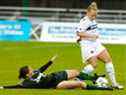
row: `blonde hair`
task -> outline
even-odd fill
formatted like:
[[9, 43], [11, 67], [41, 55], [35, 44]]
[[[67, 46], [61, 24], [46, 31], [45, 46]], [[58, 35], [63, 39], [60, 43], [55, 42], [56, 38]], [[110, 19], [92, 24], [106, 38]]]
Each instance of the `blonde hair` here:
[[92, 2], [88, 7], [87, 10], [88, 12], [92, 10], [93, 10], [97, 11], [98, 9], [96, 2]]

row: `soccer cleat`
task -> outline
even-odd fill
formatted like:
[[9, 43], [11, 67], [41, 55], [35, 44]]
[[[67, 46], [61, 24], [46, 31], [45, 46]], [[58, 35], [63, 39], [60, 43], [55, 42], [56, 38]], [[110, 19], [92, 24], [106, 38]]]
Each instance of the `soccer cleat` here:
[[97, 78], [101, 77], [105, 77], [105, 74], [100, 74], [102, 75], [98, 74], [95, 73], [94, 76]]
[[105, 77], [105, 74], [101, 74], [101, 75], [95, 73], [94, 76], [93, 84], [94, 83], [95, 84], [97, 79], [100, 77]]
[[117, 83], [116, 85], [112, 85], [113, 88], [121, 90], [125, 88], [121, 85]]

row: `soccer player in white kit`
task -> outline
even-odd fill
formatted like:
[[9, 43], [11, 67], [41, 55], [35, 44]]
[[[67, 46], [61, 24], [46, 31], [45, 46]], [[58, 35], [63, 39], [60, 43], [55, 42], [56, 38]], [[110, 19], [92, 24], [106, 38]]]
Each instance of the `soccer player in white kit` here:
[[88, 64], [83, 68], [82, 73], [91, 74], [97, 66], [97, 60], [100, 60], [105, 63], [106, 72], [107, 72], [110, 79], [112, 83], [112, 86], [115, 88], [119, 89], [123, 89], [123, 86], [118, 84], [116, 81], [115, 74], [114, 65], [113, 67], [111, 56], [110, 56], [108, 51], [107, 50], [101, 43], [99, 39], [99, 33], [97, 31], [97, 24], [95, 20], [97, 15], [97, 9], [98, 11], [97, 4], [94, 2], [92, 2], [87, 9], [86, 14], [86, 16], [81, 19], [79, 24], [76, 30], [77, 34], [78, 37], [79, 35], [79, 40], [78, 40], [80, 44], [82, 57], [83, 61], [84, 62]]

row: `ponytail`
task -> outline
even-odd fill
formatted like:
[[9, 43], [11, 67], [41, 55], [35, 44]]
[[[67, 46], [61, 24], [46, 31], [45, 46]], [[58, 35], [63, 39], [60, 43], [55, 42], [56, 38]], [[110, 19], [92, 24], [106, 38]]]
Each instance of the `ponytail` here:
[[93, 10], [97, 11], [98, 9], [96, 2], [92, 2], [87, 9], [87, 11], [89, 11]]

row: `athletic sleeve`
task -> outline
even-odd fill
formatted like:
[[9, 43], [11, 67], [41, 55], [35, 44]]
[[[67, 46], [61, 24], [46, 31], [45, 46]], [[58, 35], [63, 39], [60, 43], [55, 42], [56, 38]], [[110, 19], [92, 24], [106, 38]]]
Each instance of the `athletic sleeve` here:
[[12, 89], [19, 88], [23, 88], [23, 86], [19, 84], [15, 85], [3, 86], [3, 88], [8, 89]]
[[81, 19], [80, 22], [76, 28], [76, 32], [84, 32], [88, 29], [89, 25], [88, 21], [85, 19]]
[[48, 69], [48, 68], [53, 62], [52, 61], [48, 61], [47, 63], [38, 69], [42, 74], [46, 69]]

